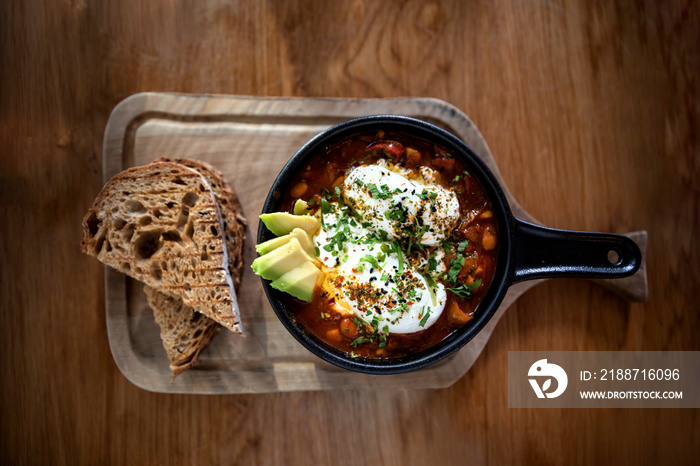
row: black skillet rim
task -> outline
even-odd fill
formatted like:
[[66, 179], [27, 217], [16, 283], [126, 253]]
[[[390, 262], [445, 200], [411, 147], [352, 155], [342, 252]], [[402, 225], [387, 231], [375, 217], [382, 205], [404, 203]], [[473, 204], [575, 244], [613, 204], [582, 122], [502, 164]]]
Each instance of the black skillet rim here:
[[[299, 149], [284, 166], [274, 182], [263, 205], [262, 213], [280, 211], [279, 202], [283, 186], [288, 185], [295, 173], [312, 158], [337, 141], [356, 134], [379, 129], [402, 131], [428, 140], [449, 149], [455, 157], [464, 161], [485, 190], [496, 212], [499, 232], [499, 249], [495, 275], [487, 293], [478, 307], [473, 320], [434, 346], [417, 353], [398, 358], [386, 359], [355, 358], [325, 343], [297, 323], [285, 306], [285, 302], [294, 298], [271, 287], [269, 281], [262, 279], [263, 288], [272, 308], [283, 325], [304, 347], [325, 361], [345, 369], [368, 374], [397, 374], [418, 370], [433, 364], [451, 355], [472, 340], [494, 315], [512, 282], [513, 276], [513, 247], [514, 219], [506, 198], [498, 181], [480, 157], [471, 150], [464, 141], [445, 130], [425, 121], [410, 117], [395, 115], [371, 115], [346, 121], [331, 127], [312, 138]], [[274, 235], [260, 221], [257, 236], [258, 243], [271, 239]]]

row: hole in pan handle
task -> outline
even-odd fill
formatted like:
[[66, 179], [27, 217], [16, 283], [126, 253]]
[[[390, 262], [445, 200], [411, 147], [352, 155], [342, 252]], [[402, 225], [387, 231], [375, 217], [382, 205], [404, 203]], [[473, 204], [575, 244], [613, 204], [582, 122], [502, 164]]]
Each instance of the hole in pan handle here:
[[641, 251], [635, 242], [624, 236], [615, 234], [560, 230], [532, 224], [516, 219], [514, 239], [514, 282], [542, 278], [570, 277], [591, 278], [622, 278], [633, 274], [639, 269], [642, 258]]

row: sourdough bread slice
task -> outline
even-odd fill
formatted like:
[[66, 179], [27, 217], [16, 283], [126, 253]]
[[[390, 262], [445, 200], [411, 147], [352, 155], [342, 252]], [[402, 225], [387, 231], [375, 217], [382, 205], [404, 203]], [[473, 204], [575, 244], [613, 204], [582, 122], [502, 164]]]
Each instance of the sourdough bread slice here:
[[[228, 182], [220, 171], [206, 162], [187, 159], [175, 159], [174, 162], [195, 170], [204, 176], [212, 190], [221, 214], [224, 231], [224, 237], [228, 255], [228, 266], [234, 285], [237, 291], [241, 281], [243, 270], [243, 251], [245, 239], [245, 230], [247, 222], [243, 214], [240, 202], [233, 188]], [[158, 158], [155, 162], [167, 162], [171, 160], [164, 158]]]
[[[154, 317], [161, 330], [161, 340], [169, 360], [173, 378], [196, 364], [199, 354], [209, 343], [219, 328], [219, 324], [200, 313], [196, 313], [193, 308], [183, 303], [182, 299], [169, 296], [144, 284], [144, 289], [149, 305], [154, 313]], [[205, 177], [213, 192], [222, 217], [229, 263], [229, 269], [236, 291], [238, 289], [243, 271], [243, 251], [246, 221], [236, 194], [221, 172], [205, 162], [176, 158], [175, 162], [193, 169]], [[160, 158], [155, 162], [170, 162], [170, 159]]]
[[140, 281], [169, 295], [182, 298], [183, 302], [235, 332], [240, 333], [238, 305], [231, 275], [228, 270], [228, 255], [225, 245], [221, 217], [213, 192], [206, 179], [195, 170], [173, 162], [155, 162], [148, 165], [128, 169], [114, 176], [103, 188], [83, 220], [83, 239], [81, 245], [84, 252]]
[[161, 330], [160, 336], [168, 357], [173, 380], [181, 373], [194, 365], [200, 353], [209, 343], [221, 327], [217, 322], [196, 311], [191, 307], [185, 304], [181, 298], [166, 295], [147, 285], [143, 285], [149, 306], [153, 309], [155, 320]]

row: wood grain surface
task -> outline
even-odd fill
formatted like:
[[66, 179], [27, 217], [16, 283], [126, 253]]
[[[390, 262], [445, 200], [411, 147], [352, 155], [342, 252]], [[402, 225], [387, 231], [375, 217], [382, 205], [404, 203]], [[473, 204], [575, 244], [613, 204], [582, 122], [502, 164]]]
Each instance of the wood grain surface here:
[[[695, 464], [700, 453], [700, 422], [696, 409], [511, 410], [507, 406], [507, 352], [525, 350], [700, 350], [700, 309], [695, 291], [700, 280], [698, 237], [700, 214], [700, 95], [700, 6], [692, 1], [534, 1], [215, 1], [10, 1], [0, 2], [0, 343], [0, 464], [10, 464]], [[108, 116], [119, 100], [142, 91], [278, 96], [379, 97], [416, 96], [441, 98], [466, 112], [482, 131], [515, 198], [537, 219], [552, 227], [617, 232], [648, 230], [649, 302], [632, 304], [587, 281], [564, 279], [545, 283], [523, 294], [499, 323], [481, 357], [464, 377], [447, 389], [307, 392], [263, 395], [169, 395], [146, 392], [128, 382], [115, 365], [107, 343], [102, 265], [79, 252], [80, 220], [102, 185], [102, 141]]]

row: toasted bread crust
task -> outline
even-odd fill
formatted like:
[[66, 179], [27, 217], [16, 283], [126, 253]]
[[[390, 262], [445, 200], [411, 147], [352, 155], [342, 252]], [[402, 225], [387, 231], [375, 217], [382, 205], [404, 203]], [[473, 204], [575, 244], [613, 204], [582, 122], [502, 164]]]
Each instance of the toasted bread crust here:
[[[237, 290], [243, 274], [243, 251], [245, 239], [245, 230], [247, 222], [243, 214], [241, 205], [235, 192], [222, 173], [214, 167], [206, 162], [187, 159], [175, 159], [174, 162], [195, 170], [205, 177], [213, 192], [221, 213], [229, 262], [229, 271]], [[168, 158], [158, 158], [155, 162], [168, 162]]]
[[[193, 308], [184, 304], [181, 299], [169, 296], [145, 285], [144, 289], [148, 302], [154, 313], [154, 317], [161, 330], [161, 339], [170, 363], [173, 379], [196, 364], [199, 354], [210, 342], [219, 329], [219, 324], [205, 316], [195, 312]], [[234, 191], [221, 172], [205, 162], [176, 158], [175, 162], [193, 169], [197, 171], [206, 178], [213, 192], [221, 212], [225, 235], [225, 242], [229, 259], [229, 271], [233, 279], [234, 287], [238, 290], [243, 272], [243, 252], [246, 220], [243, 215], [239, 200]], [[155, 162], [170, 162], [169, 158], [159, 158]]]
[[168, 357], [173, 380], [180, 374], [195, 364], [200, 353], [209, 343], [220, 328], [219, 324], [202, 314], [197, 312], [191, 307], [184, 304], [181, 298], [169, 296], [144, 284], [144, 290], [149, 306], [153, 309], [155, 319], [161, 330], [160, 336]]
[[178, 296], [187, 304], [235, 332], [240, 333], [238, 311], [232, 278], [229, 272], [228, 255], [224, 245], [224, 234], [221, 217], [213, 192], [204, 176], [195, 170], [174, 162], [155, 162], [148, 165], [128, 169], [114, 176], [103, 188], [83, 220], [82, 250], [109, 265], [171, 296]]

